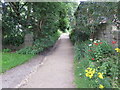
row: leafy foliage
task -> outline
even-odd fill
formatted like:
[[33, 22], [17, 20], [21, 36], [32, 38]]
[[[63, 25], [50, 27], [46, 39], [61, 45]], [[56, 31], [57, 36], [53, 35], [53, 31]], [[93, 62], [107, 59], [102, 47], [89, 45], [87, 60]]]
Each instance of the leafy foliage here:
[[[106, 23], [114, 23], [118, 22], [118, 20], [117, 13], [120, 11], [117, 11], [118, 5], [118, 3], [116, 2], [81, 2], [79, 5], [79, 6], [76, 12], [75, 13], [76, 21], [76, 25], [74, 31], [71, 32], [76, 35], [72, 35], [71, 38], [75, 38], [74, 41], [77, 40], [78, 42], [78, 39], [82, 40], [86, 39], [84, 40], [88, 39], [88, 37], [92, 38], [93, 40], [95, 35], [95, 32], [97, 32], [97, 28], [99, 24]], [[81, 35], [82, 33], [82, 37]], [[81, 38], [78, 38], [79, 37]]]
[[32, 55], [37, 54], [52, 46], [54, 45], [60, 34], [59, 32], [56, 33], [50, 36], [49, 35], [45, 38], [36, 39], [33, 46], [24, 48], [18, 51], [17, 53], [22, 54], [34, 54]]
[[2, 14], [3, 15], [2, 19], [3, 41], [3, 45], [13, 45], [18, 46], [24, 42], [24, 38], [25, 34], [29, 33], [33, 33], [34, 35], [34, 40], [42, 38], [46, 38], [47, 35], [51, 35], [57, 32], [58, 29], [62, 30], [66, 29], [69, 25], [69, 21], [70, 21], [68, 17], [73, 12], [70, 12], [70, 8], [71, 8], [73, 4], [71, 3], [52, 2], [51, 2], [31, 2], [6, 2], [1, 4], [3, 9]]
[[[76, 25], [70, 36], [71, 39], [74, 44], [75, 48], [75, 82], [78, 88], [112, 88], [110, 87], [116, 88], [120, 88], [119, 85], [119, 68], [118, 61], [119, 63], [118, 57], [119, 59], [119, 54], [116, 54], [115, 50], [113, 49], [111, 45], [110, 45], [106, 42], [105, 41], [95, 40], [95, 33], [99, 31], [97, 31], [99, 27], [97, 26], [102, 25], [105, 23], [113, 23], [117, 26], [119, 27], [118, 23], [116, 22], [119, 22], [118, 15], [119, 17], [118, 12], [119, 14], [118, 5], [120, 3], [114, 2], [81, 2], [75, 14], [76, 20]], [[86, 72], [86, 71], [88, 67], [96, 71], [94, 71]], [[89, 41], [90, 37], [92, 41]], [[97, 74], [101, 74], [100, 76]]]
[[[87, 41], [80, 43], [79, 42], [75, 43], [75, 72], [76, 78], [75, 80], [77, 87], [82, 88], [96, 88], [94, 87], [98, 88], [99, 85], [103, 85], [106, 88], [111, 88], [111, 87], [115, 88], [119, 88], [119, 64], [118, 66], [119, 60], [118, 61], [119, 57], [119, 53], [118, 55], [115, 54], [115, 50], [106, 42], [104, 41], [96, 40], [94, 41]], [[95, 69], [95, 74], [94, 72], [93, 75], [93, 76], [91, 76], [91, 78], [86, 77], [86, 75], [85, 70], [89, 67]], [[98, 74], [100, 72], [102, 73], [100, 77], [104, 77], [101, 79], [99, 79]], [[87, 83], [81, 84], [83, 81], [84, 83], [87, 79]], [[89, 75], [92, 75], [90, 71], [91, 74], [87, 74]], [[82, 82], [81, 81], [82, 79]]]

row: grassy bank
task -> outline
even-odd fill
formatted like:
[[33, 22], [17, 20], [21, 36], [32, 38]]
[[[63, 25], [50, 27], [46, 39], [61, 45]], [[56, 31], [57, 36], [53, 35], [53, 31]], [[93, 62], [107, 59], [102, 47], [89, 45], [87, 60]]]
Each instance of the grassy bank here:
[[0, 70], [0, 73], [2, 73], [14, 67], [22, 64], [26, 62], [31, 59], [34, 55], [29, 54], [27, 55], [20, 54], [14, 53], [2, 53], [2, 60], [0, 62], [0, 67], [2, 67], [2, 70]]

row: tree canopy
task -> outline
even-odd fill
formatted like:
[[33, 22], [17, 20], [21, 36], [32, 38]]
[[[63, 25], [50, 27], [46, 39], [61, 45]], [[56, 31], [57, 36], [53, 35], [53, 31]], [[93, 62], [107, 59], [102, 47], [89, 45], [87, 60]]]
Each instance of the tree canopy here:
[[69, 17], [72, 15], [73, 15], [74, 7], [78, 6], [77, 5], [75, 2], [74, 4], [72, 3], [54, 2], [5, 2], [7, 3], [2, 3], [2, 10], [3, 8], [2, 15], [3, 15], [2, 19], [2, 23], [3, 39], [3, 44], [6, 44], [11, 45], [9, 44], [15, 45], [19, 45], [24, 42], [23, 41], [24, 36], [26, 33], [30, 33], [34, 34], [34, 39], [42, 37], [46, 37], [46, 36], [54, 33], [59, 29], [63, 31], [69, 27], [70, 21]]

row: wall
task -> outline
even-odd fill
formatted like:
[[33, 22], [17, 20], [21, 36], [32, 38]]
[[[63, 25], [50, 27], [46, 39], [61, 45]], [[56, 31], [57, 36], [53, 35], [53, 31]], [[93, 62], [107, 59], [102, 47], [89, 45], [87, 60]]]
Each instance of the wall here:
[[[116, 47], [120, 46], [120, 30], [118, 30], [116, 26], [112, 24], [103, 24], [99, 25], [97, 29], [97, 33], [95, 33], [95, 36], [97, 39], [104, 40], [106, 41], [114, 47]], [[112, 42], [113, 41], [117, 41], [117, 43], [113, 45]]]

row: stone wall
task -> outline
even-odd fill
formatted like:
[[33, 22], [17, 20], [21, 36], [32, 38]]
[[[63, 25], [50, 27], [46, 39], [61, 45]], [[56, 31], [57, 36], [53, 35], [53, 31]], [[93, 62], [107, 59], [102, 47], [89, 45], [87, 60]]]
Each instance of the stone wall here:
[[27, 47], [32, 46], [33, 42], [33, 35], [31, 34], [26, 34], [24, 40], [24, 47]]
[[[114, 47], [119, 47], [120, 45], [120, 30], [118, 30], [116, 26], [111, 24], [100, 24], [102, 25], [98, 26], [97, 33], [95, 33], [95, 36], [97, 39], [104, 40], [106, 41]], [[113, 41], [117, 41], [117, 43], [113, 45], [112, 42]]]

